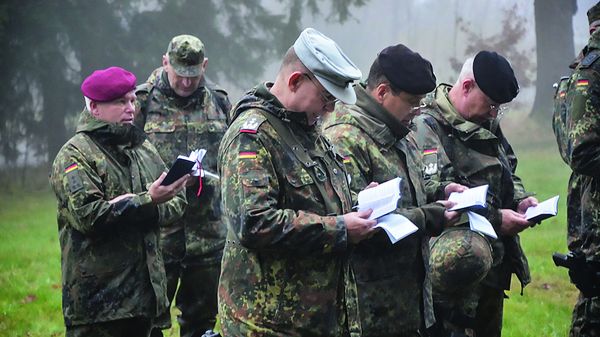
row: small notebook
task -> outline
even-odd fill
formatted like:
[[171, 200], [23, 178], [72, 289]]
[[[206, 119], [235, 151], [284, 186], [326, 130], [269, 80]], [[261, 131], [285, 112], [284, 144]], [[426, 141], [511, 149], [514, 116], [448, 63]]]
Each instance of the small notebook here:
[[486, 207], [486, 201], [488, 186], [487, 184], [472, 188], [471, 188], [460, 193], [456, 192], [451, 193], [448, 200], [456, 203], [456, 205], [448, 210], [452, 211], [466, 210], [478, 210]]
[[375, 187], [363, 190], [358, 195], [358, 210], [363, 210], [372, 209], [372, 213], [369, 219], [376, 219], [393, 211], [397, 208], [398, 201], [401, 197], [400, 188], [402, 178], [398, 177], [382, 183]]
[[176, 181], [183, 176], [187, 174], [191, 174], [193, 176], [199, 176], [201, 173], [200, 164], [206, 152], [207, 151], [203, 149], [199, 149], [191, 152], [189, 156], [179, 155], [169, 170], [161, 185], [166, 186], [171, 184]]
[[537, 206], [533, 206], [528, 208], [525, 213], [527, 220], [531, 222], [538, 223], [550, 217], [556, 216], [558, 211], [558, 204], [559, 196], [557, 195], [540, 203], [539, 202]]

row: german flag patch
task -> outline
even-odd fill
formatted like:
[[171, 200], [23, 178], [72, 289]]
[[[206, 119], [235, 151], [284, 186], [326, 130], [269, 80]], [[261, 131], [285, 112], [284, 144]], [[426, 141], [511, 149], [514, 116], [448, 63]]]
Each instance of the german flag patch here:
[[343, 158], [343, 162], [344, 164], [348, 164], [352, 161], [351, 160], [350, 156], [344, 156]]
[[431, 149], [426, 149], [423, 151], [423, 155], [436, 154], [438, 152], [437, 149], [438, 148], [429, 148]]
[[257, 153], [255, 152], [249, 152], [245, 151], [247, 152], [239, 152], [239, 158], [242, 159], [253, 159], [257, 158]]
[[65, 169], [64, 173], [68, 173], [78, 169], [78, 164], [76, 163], [74, 163], [70, 165]]
[[589, 85], [589, 80], [585, 79], [581, 79], [576, 82], [576, 86], [577, 88], [586, 87]]

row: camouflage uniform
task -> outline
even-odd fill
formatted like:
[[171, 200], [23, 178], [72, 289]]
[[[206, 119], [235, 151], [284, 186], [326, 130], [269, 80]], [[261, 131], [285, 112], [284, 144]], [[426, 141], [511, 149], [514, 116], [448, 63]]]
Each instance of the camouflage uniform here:
[[[448, 95], [451, 85], [441, 84], [436, 90], [425, 98], [426, 108], [421, 109], [422, 115], [415, 119], [418, 146], [423, 150], [424, 174], [428, 187], [441, 193], [440, 182], [452, 181], [471, 187], [488, 184], [488, 212], [487, 217], [498, 233], [502, 221], [500, 209], [515, 209], [520, 201], [531, 195], [525, 191], [520, 179], [515, 174], [517, 160], [511, 147], [499, 127], [488, 125], [481, 126], [464, 119], [451, 104]], [[498, 240], [491, 242], [494, 261], [491, 269], [476, 291], [472, 292], [469, 299], [463, 303], [466, 307], [465, 312], [458, 314], [452, 308], [445, 315], [451, 314], [471, 322], [465, 325], [473, 325], [478, 336], [500, 336], [504, 291], [510, 288], [511, 274], [516, 274], [520, 281], [522, 288], [530, 282], [530, 275], [527, 260], [522, 250], [518, 235], [513, 236], [500, 236]], [[436, 304], [443, 301], [434, 288], [434, 300]]]
[[[63, 312], [68, 337], [70, 328], [89, 327], [94, 331], [94, 323], [104, 323], [123, 319], [144, 318], [151, 320], [167, 309], [166, 281], [162, 255], [158, 245], [159, 226], [167, 226], [182, 216], [185, 203], [182, 193], [171, 201], [155, 206], [146, 190], [160, 175], [166, 167], [157, 152], [140, 129], [130, 125], [110, 124], [97, 120], [86, 109], [82, 112], [76, 134], [60, 150], [53, 164], [50, 182], [58, 200], [58, 222], [62, 259]], [[137, 196], [111, 204], [107, 201], [127, 193], [133, 193]]]
[[[350, 329], [356, 336], [359, 332], [354, 315], [347, 315], [344, 289], [349, 292], [355, 290], [350, 282], [347, 261], [348, 238], [342, 214], [351, 211], [351, 196], [341, 157], [335, 155], [331, 147], [314, 126], [310, 126], [304, 113], [287, 111], [269, 90], [271, 83], [259, 85], [244, 96], [233, 110], [233, 121], [222, 142], [219, 152], [219, 168], [221, 176], [223, 216], [228, 228], [219, 287], [219, 313], [224, 336], [346, 336]], [[351, 303], [347, 303], [348, 311], [357, 309]]]
[[[598, 208], [600, 208], [600, 190], [598, 179], [600, 133], [597, 128], [600, 124], [600, 60], [600, 30], [596, 30], [591, 36], [582, 58], [571, 77], [560, 83], [554, 102], [561, 105], [560, 114], [554, 118], [554, 126], [557, 136], [563, 158], [573, 171], [569, 183], [567, 206], [568, 228], [568, 250], [583, 252], [589, 262], [600, 263], [600, 233]], [[574, 309], [570, 337], [586, 336], [600, 336], [600, 297], [586, 297], [581, 292]]]
[[[213, 327], [217, 310], [216, 295], [220, 264], [225, 237], [225, 228], [220, 221], [220, 193], [218, 180], [204, 176], [200, 197], [196, 196], [199, 187], [199, 183], [187, 188], [186, 193], [188, 204], [183, 219], [173, 226], [161, 229], [161, 247], [164, 251], [168, 282], [168, 292], [169, 300], [173, 300], [179, 279], [180, 283], [175, 305], [182, 311], [178, 319], [181, 326], [182, 336], [193, 335], [194, 331], [202, 332]], [[136, 118], [136, 123], [142, 127], [150, 140], [157, 148], [164, 162], [170, 167], [179, 154], [188, 155], [192, 150], [202, 148], [208, 150], [202, 162], [203, 169], [216, 173], [216, 160], [219, 143], [226, 129], [226, 114], [230, 106], [225, 91], [202, 84], [190, 97], [179, 97], [173, 92], [168, 81], [167, 74], [162, 67], [157, 69], [150, 75], [149, 82], [138, 86], [137, 93], [140, 112]], [[165, 316], [160, 325], [164, 327], [170, 327], [170, 318]]]
[[398, 213], [403, 214], [421, 229], [418, 233], [403, 239], [395, 244], [391, 244], [384, 231], [380, 231], [371, 239], [360, 242], [352, 252], [350, 263], [356, 277], [363, 336], [419, 336], [418, 331], [425, 320], [428, 327], [434, 322], [430, 283], [427, 276], [429, 250], [428, 235], [437, 235], [441, 232], [445, 208], [440, 204], [425, 205], [426, 197], [422, 181], [420, 153], [417, 148], [412, 133], [372, 98], [362, 85], [355, 85], [357, 100], [356, 105], [337, 104], [335, 109], [324, 121], [324, 134], [333, 140], [337, 150], [344, 156], [344, 161], [351, 176], [351, 190], [357, 194], [371, 182], [383, 182], [398, 177], [402, 178], [401, 190], [402, 196], [398, 205]]

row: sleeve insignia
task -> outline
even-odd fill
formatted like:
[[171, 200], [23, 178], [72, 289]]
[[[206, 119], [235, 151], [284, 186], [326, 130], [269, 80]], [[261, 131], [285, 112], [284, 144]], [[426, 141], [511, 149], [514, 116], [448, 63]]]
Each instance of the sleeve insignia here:
[[437, 154], [437, 148], [430, 148], [432, 149], [427, 149], [423, 151], [423, 159], [424, 167], [423, 171], [425, 175], [434, 175], [436, 174], [438, 170], [437, 161], [438, 161]]
[[240, 131], [242, 133], [249, 133], [256, 134], [257, 130], [261, 123], [255, 118], [254, 117], [245, 121], [243, 125], [241, 126]]
[[256, 159], [257, 157], [257, 153], [255, 152], [250, 152], [244, 151], [246, 152], [239, 152], [239, 158], [242, 159]]
[[74, 193], [84, 188], [83, 183], [81, 178], [79, 174], [78, 165], [77, 163], [73, 163], [65, 169], [65, 173], [67, 178], [69, 190], [72, 193]]

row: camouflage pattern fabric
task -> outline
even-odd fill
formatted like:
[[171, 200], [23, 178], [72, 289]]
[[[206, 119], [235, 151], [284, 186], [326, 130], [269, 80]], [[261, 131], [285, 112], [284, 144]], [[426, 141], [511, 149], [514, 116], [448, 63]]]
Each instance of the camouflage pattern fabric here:
[[[587, 46], [584, 50], [584, 55], [571, 78], [567, 91], [568, 111], [568, 163], [573, 171], [569, 184], [567, 206], [568, 228], [568, 245], [570, 251], [580, 251], [584, 253], [588, 261], [600, 262], [600, 215], [598, 211], [600, 207], [600, 190], [598, 178], [600, 163], [600, 133], [598, 129], [600, 122], [600, 57], [600, 30], [596, 30], [592, 35]], [[588, 336], [600, 336], [600, 297], [585, 298], [581, 294], [573, 312], [573, 318], [570, 337]]]
[[[314, 126], [308, 126], [305, 113], [287, 111], [269, 90], [271, 83], [258, 86], [246, 94], [233, 110], [233, 121], [222, 142], [219, 152], [219, 168], [221, 179], [223, 218], [228, 228], [219, 287], [219, 315], [224, 336], [334, 336], [359, 335], [360, 331], [353, 318], [346, 314], [347, 308], [356, 308], [347, 300], [346, 291], [352, 292], [347, 263], [348, 240], [342, 215], [351, 210], [351, 196], [341, 157], [335, 155]], [[308, 162], [302, 164], [288, 143], [293, 141], [295, 150], [310, 156]], [[289, 135], [287, 141], [282, 134]]]
[[[462, 118], [449, 101], [448, 95], [451, 85], [442, 84], [424, 99], [426, 107], [421, 110], [422, 114], [415, 119], [417, 134], [417, 142], [424, 155], [423, 172], [428, 190], [430, 194], [442, 192], [439, 186], [450, 180], [470, 187], [489, 184], [487, 203], [488, 207], [487, 217], [498, 233], [501, 222], [500, 208], [515, 209], [520, 201], [531, 195], [525, 191], [520, 178], [515, 175], [517, 160], [511, 147], [502, 132], [499, 126], [475, 124]], [[516, 274], [523, 287], [531, 281], [527, 260], [522, 250], [518, 235], [513, 236], [500, 236], [498, 240], [491, 242], [493, 250], [493, 267], [482, 282], [484, 286], [499, 289], [510, 289], [511, 274]], [[467, 315], [473, 317], [475, 313], [471, 312]], [[502, 310], [501, 306], [495, 310]], [[434, 288], [434, 301], [436, 296]]]
[[[220, 273], [219, 266], [225, 239], [226, 228], [221, 221], [219, 180], [205, 176], [202, 180], [201, 195], [197, 196], [199, 181], [185, 190], [188, 206], [182, 219], [173, 226], [161, 229], [161, 248], [164, 253], [167, 272], [169, 301], [174, 298], [179, 280], [180, 284], [176, 297], [176, 304], [182, 313], [178, 319], [180, 323], [182, 336], [190, 336], [197, 332], [201, 333], [214, 326], [215, 315], [217, 314], [216, 297], [216, 284]], [[226, 129], [226, 115], [230, 107], [226, 92], [204, 83], [189, 97], [178, 97], [171, 88], [166, 74], [162, 67], [155, 70], [150, 76], [147, 83], [140, 85], [137, 90], [139, 112], [136, 117], [136, 124], [143, 128], [151, 142], [155, 145], [164, 161], [170, 167], [178, 155], [187, 155], [193, 150], [202, 148], [208, 150], [202, 162], [202, 168], [216, 174], [218, 147]], [[163, 328], [169, 328], [171, 320], [169, 316], [164, 316], [157, 325]]]
[[344, 156], [344, 162], [351, 177], [351, 188], [355, 196], [372, 181], [381, 183], [396, 177], [402, 177], [401, 194], [397, 213], [404, 215], [419, 227], [419, 231], [395, 244], [391, 244], [386, 234], [381, 230], [371, 239], [360, 242], [352, 251], [351, 264], [357, 283], [361, 323], [364, 336], [416, 336], [424, 321], [428, 327], [434, 322], [430, 283], [426, 273], [428, 266], [429, 240], [428, 235], [438, 235], [442, 228], [444, 208], [441, 204], [426, 204], [426, 197], [420, 169], [423, 165], [411, 131], [398, 122], [378, 103], [373, 99], [361, 84], [354, 87], [357, 97], [356, 105], [337, 104], [335, 110], [325, 118], [323, 124], [324, 134], [333, 141], [337, 151]]
[[[156, 80], [152, 86], [141, 85], [137, 92], [140, 112], [136, 118], [136, 124], [143, 128], [152, 144], [157, 148], [164, 162], [170, 167], [178, 155], [187, 155], [194, 149], [205, 148], [207, 152], [202, 163], [203, 169], [216, 173], [217, 166], [216, 161], [218, 147], [226, 129], [226, 113], [214, 96], [219, 94], [207, 87], [200, 87], [192, 96], [183, 98], [176, 95], [169, 86], [166, 74], [160, 69], [157, 75], [150, 75]], [[198, 184], [188, 188], [186, 193], [188, 204], [182, 221], [162, 235], [164, 240], [168, 241], [171, 233], [178, 229], [185, 230], [185, 254], [187, 262], [206, 263], [218, 262], [224, 244], [225, 228], [220, 221], [220, 193], [218, 180], [205, 177], [200, 198], [196, 197]]]
[[[132, 125], [122, 125], [110, 124], [94, 119], [86, 109], [82, 112], [76, 134], [61, 148], [53, 163], [50, 182], [58, 200], [58, 225], [62, 259], [63, 312], [66, 326], [70, 326], [138, 317], [153, 318], [167, 309], [165, 275], [162, 256], [158, 244], [159, 226], [167, 227], [182, 215], [185, 204], [183, 193], [170, 201], [157, 206], [153, 204], [147, 189], [160, 175], [165, 167], [156, 150], [145, 137], [142, 131]], [[108, 201], [127, 192], [137, 196], [112, 204]]]

